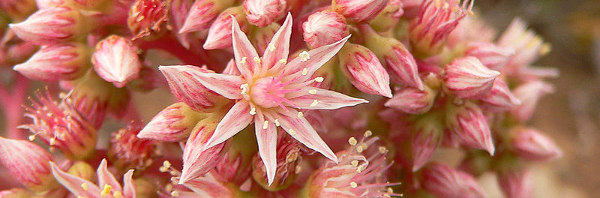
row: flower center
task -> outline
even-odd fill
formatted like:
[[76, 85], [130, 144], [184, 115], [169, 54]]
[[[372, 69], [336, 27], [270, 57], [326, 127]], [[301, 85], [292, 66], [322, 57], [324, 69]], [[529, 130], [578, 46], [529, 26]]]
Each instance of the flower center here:
[[257, 105], [265, 108], [269, 108], [273, 107], [280, 106], [284, 109], [283, 101], [291, 105], [295, 105], [290, 101], [285, 98], [285, 94], [296, 90], [285, 89], [285, 86], [290, 83], [281, 83], [280, 78], [276, 78], [271, 76], [272, 77], [266, 77], [256, 80], [252, 87], [250, 91], [250, 95], [253, 102]]

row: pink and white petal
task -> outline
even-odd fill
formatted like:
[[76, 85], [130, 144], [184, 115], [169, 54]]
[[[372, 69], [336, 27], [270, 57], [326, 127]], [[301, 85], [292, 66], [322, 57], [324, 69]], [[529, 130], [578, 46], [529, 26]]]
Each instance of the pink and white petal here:
[[299, 89], [301, 91], [294, 92], [289, 94], [289, 99], [292, 103], [296, 104], [298, 108], [303, 109], [336, 109], [349, 106], [354, 106], [363, 103], [368, 103], [368, 101], [363, 99], [355, 98], [336, 92], [324, 89], [313, 87], [304, 87]]
[[234, 197], [233, 191], [226, 186], [218, 181], [209, 174], [204, 177], [199, 177], [189, 181], [184, 184], [182, 184], [196, 193], [196, 197]]
[[303, 116], [298, 115], [298, 111], [292, 109], [284, 110], [280, 108], [277, 111], [270, 115], [271, 116], [278, 121], [283, 129], [294, 138], [309, 148], [314, 150], [322, 154], [336, 163], [338, 162], [337, 156], [333, 152], [317, 133], [307, 120]]
[[106, 184], [112, 186], [112, 188], [116, 191], [122, 191], [121, 184], [117, 181], [112, 173], [108, 171], [107, 166], [107, 160], [103, 158], [97, 170], [98, 183], [99, 185], [98, 186], [102, 187], [106, 185]]
[[[215, 93], [207, 88], [200, 82], [188, 72], [181, 72], [180, 70], [166, 69], [162, 68], [161, 71], [166, 79], [168, 83], [170, 89], [173, 94], [181, 101], [185, 103], [193, 109], [197, 110], [201, 110], [206, 109], [213, 106], [212, 95], [216, 95]], [[188, 65], [182, 65], [182, 67], [185, 67], [190, 70], [198, 70], [196, 72], [211, 73], [212, 71], [199, 67]]]
[[234, 105], [218, 124], [214, 133], [210, 139], [206, 143], [205, 149], [210, 148], [225, 141], [233, 136], [250, 124], [254, 115], [250, 115], [251, 108], [249, 103], [245, 100], [240, 100]]
[[290, 40], [292, 29], [292, 17], [289, 12], [285, 21], [280, 28], [275, 34], [271, 40], [263, 54], [263, 69], [269, 69], [276, 65], [279, 61], [283, 59], [287, 61], [287, 58], [289, 55]]
[[[246, 82], [239, 76], [234, 76], [225, 74], [221, 74], [209, 72], [204, 72], [200, 70], [194, 68], [194, 66], [160, 66], [159, 69], [161, 72], [165, 73], [165, 76], [174, 76], [178, 73], [182, 74], [177, 76], [181, 76], [185, 74], [194, 78], [202, 85], [191, 84], [189, 85], [181, 85], [184, 86], [203, 86], [227, 98], [232, 99], [238, 99], [242, 98], [240, 86]], [[191, 82], [196, 82], [194, 81], [188, 81]]]
[[132, 178], [134, 171], [134, 169], [130, 169], [124, 174], [123, 179], [123, 185], [124, 183], [123, 191], [124, 189], [123, 193], [124, 197], [129, 198], [137, 198], [136, 191], [136, 186]]
[[[51, 170], [52, 168], [52, 173], [56, 180], [63, 186], [76, 196], [80, 196], [90, 198], [100, 198], [100, 190], [96, 184], [86, 180], [67, 173], [60, 169], [54, 162], [50, 162]], [[81, 186], [85, 184], [88, 190], [86, 190]]]
[[216, 127], [212, 121], [206, 121], [208, 123], [202, 123], [206, 120], [201, 120], [194, 128], [185, 145], [183, 152], [183, 168], [180, 176], [179, 183], [185, 183], [197, 177], [204, 175], [215, 167], [219, 160], [217, 160], [221, 155], [226, 143], [221, 143], [209, 148], [205, 148], [205, 144], [211, 137], [214, 133]]
[[274, 180], [275, 175], [277, 167], [277, 160], [276, 156], [277, 150], [277, 127], [271, 122], [265, 120], [264, 116], [259, 114], [260, 115], [255, 116], [255, 132], [259, 150], [259, 154], [265, 166], [268, 180], [268, 184], [271, 185]]
[[[293, 79], [299, 79], [298, 82], [303, 82], [307, 80], [312, 77], [313, 73], [329, 60], [344, 46], [345, 42], [349, 39], [351, 35], [350, 35], [334, 43], [329, 45], [325, 45], [307, 52], [307, 55], [300, 55], [292, 60], [283, 68], [276, 67], [272, 69], [276, 71], [283, 69], [285, 76], [282, 80], [284, 83]], [[305, 69], [307, 70], [306, 74], [302, 71]]]
[[261, 61], [255, 61], [255, 58], [260, 58], [257, 53], [256, 50], [249, 40], [244, 32], [240, 28], [238, 23], [235, 17], [232, 21], [232, 42], [235, 60], [235, 62], [240, 72], [246, 79], [250, 79], [261, 66]]

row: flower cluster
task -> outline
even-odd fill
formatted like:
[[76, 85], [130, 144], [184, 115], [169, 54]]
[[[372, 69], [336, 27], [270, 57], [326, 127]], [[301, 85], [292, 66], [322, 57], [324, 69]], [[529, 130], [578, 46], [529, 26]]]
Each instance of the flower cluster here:
[[[0, 197], [486, 197], [476, 178], [486, 171], [498, 174], [499, 185], [507, 197], [532, 197], [532, 183], [529, 181], [528, 163], [549, 161], [561, 157], [562, 152], [550, 138], [527, 124], [541, 96], [552, 92], [553, 87], [544, 80], [559, 73], [552, 69], [532, 67], [536, 59], [549, 51], [549, 46], [519, 19], [515, 19], [497, 40], [495, 31], [473, 12], [473, 0], [332, 0], [332, 1], [308, 1], [308, 0], [4, 0], [0, 2], [0, 68], [24, 83], [29, 81], [21, 76], [48, 84], [44, 92], [37, 91], [24, 113], [12, 107], [4, 107], [8, 116], [8, 109], [31, 119], [17, 127], [30, 131], [29, 140], [18, 140], [21, 132], [16, 126], [20, 119], [8, 120], [9, 138], [0, 137], [0, 161], [20, 184], [0, 184]], [[154, 100], [142, 94], [153, 90], [170, 90], [173, 102], [152, 116], [139, 104]], [[454, 168], [432, 157], [438, 148], [450, 148], [466, 153], [460, 165]], [[3, 107], [12, 95], [0, 87]], [[16, 89], [26, 90], [27, 84], [14, 83]], [[25, 91], [15, 92], [20, 97], [28, 93]], [[59, 101], [51, 97], [58, 92]]]

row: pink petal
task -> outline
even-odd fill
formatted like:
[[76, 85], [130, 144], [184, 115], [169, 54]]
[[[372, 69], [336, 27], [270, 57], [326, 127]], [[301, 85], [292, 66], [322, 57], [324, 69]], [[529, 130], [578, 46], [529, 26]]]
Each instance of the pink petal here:
[[283, 59], [287, 60], [289, 53], [290, 42], [290, 38], [292, 30], [292, 17], [289, 12], [285, 21], [278, 31], [276, 32], [263, 54], [263, 69], [269, 69], [275, 65], [281, 60]]
[[130, 169], [124, 174], [123, 179], [124, 186], [123, 189], [124, 190], [123, 193], [124, 197], [131, 198], [136, 198], [137, 196], [136, 190], [136, 186], [132, 178], [134, 171], [134, 169]]
[[214, 119], [206, 118], [198, 123], [186, 143], [183, 153], [183, 169], [180, 178], [180, 183], [185, 183], [195, 178], [205, 174], [216, 166], [219, 160], [215, 160], [221, 156], [223, 148], [225, 147], [225, 143], [218, 144], [215, 146], [205, 149], [206, 142], [209, 140], [214, 133], [217, 123]]
[[106, 184], [110, 185], [116, 191], [122, 191], [121, 186], [112, 173], [108, 171], [107, 167], [107, 163], [106, 159], [102, 159], [102, 160], [97, 170], [98, 184], [102, 187]]
[[261, 158], [265, 165], [267, 176], [269, 186], [273, 183], [277, 167], [277, 160], [276, 156], [277, 150], [277, 127], [271, 122], [265, 121], [265, 118], [261, 115], [255, 117], [255, 127], [256, 137], [259, 149], [259, 153]]
[[[161, 71], [165, 77], [168, 83], [169, 87], [171, 91], [178, 99], [186, 104], [193, 109], [199, 111], [212, 107], [214, 103], [214, 99], [213, 95], [217, 95], [209, 89], [205, 87], [202, 83], [189, 72], [182, 72], [182, 70], [166, 69], [166, 70], [162, 67]], [[186, 67], [186, 71], [188, 70], [197, 72], [202, 73], [212, 73], [212, 71], [199, 67], [187, 65], [181, 67]]]
[[[354, 106], [363, 103], [368, 103], [368, 101], [363, 99], [355, 98], [336, 92], [318, 88], [312, 87], [304, 87], [299, 91], [295, 92], [291, 95], [289, 100], [295, 104], [301, 109], [336, 109], [349, 106]], [[317, 101], [315, 104], [315, 100]]]
[[[283, 69], [284, 73], [287, 76], [281, 81], [285, 82], [294, 79], [298, 78], [302, 82], [307, 80], [312, 77], [313, 73], [329, 60], [344, 46], [345, 42], [349, 39], [351, 35], [350, 35], [334, 43], [329, 45], [325, 45], [315, 49], [308, 51], [308, 59], [303, 61], [302, 55], [295, 58], [286, 65], [285, 64], [285, 68], [281, 68], [276, 67], [272, 69], [276, 71], [280, 69]], [[302, 72], [306, 67], [307, 73]]]
[[232, 19], [232, 40], [234, 55], [237, 67], [241, 73], [246, 79], [250, 79], [257, 70], [261, 66], [260, 62], [256, 62], [254, 58], [260, 58], [257, 53], [254, 47], [250, 42], [246, 35], [240, 28], [236, 19]]
[[281, 127], [297, 140], [308, 147], [322, 154], [336, 163], [338, 162], [337, 156], [333, 152], [328, 146], [320, 137], [310, 124], [304, 117], [298, 116], [298, 112], [293, 109], [289, 109], [286, 111], [282, 109], [278, 109], [278, 111], [271, 115], [274, 118], [270, 118], [270, 120], [275, 121], [275, 118], [280, 123]]
[[[184, 65], [180, 66], [160, 66], [159, 69], [166, 76], [179, 76], [186, 75], [194, 78], [195, 81], [185, 81], [183, 79], [188, 77], [182, 77], [180, 82], [186, 84], [180, 85], [185, 87], [204, 86], [209, 89], [227, 98], [232, 99], [238, 99], [242, 98], [240, 86], [244, 83], [243, 79], [239, 76], [234, 76], [230, 75], [207, 72], [194, 68], [194, 66], [187, 66]], [[193, 91], [189, 94], [195, 94]], [[187, 90], [195, 90], [191, 88]], [[196, 80], [199, 84], [195, 83]]]
[[[52, 168], [52, 173], [58, 182], [76, 196], [80, 196], [90, 198], [100, 198], [100, 189], [94, 183], [67, 173], [60, 169], [54, 162], [50, 162], [51, 170]], [[85, 191], [81, 185], [85, 183], [88, 189]]]
[[229, 188], [212, 177], [199, 177], [197, 178], [185, 183], [184, 185], [196, 193], [196, 197], [234, 197], [233, 193], [230, 188]]
[[244, 100], [240, 100], [234, 105], [218, 124], [216, 129], [213, 135], [206, 143], [205, 150], [225, 141], [236, 134], [250, 124], [251, 120], [252, 122], [253, 115], [250, 114], [251, 108], [248, 102]]

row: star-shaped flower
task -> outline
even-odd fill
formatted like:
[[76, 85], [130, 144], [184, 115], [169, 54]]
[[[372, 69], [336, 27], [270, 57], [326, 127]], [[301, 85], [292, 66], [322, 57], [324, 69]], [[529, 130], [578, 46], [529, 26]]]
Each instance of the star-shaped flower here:
[[303, 116], [303, 110], [322, 109], [337, 109], [343, 107], [356, 105], [367, 101], [324, 89], [313, 87], [314, 82], [323, 82], [323, 77], [313, 77], [314, 72], [338, 52], [350, 36], [344, 38], [330, 45], [325, 45], [307, 52], [301, 52], [299, 56], [288, 62], [292, 24], [292, 17], [288, 13], [288, 17], [269, 43], [261, 58], [246, 36], [241, 30], [236, 20], [233, 20], [232, 31], [233, 48], [236, 65], [240, 72], [240, 76], [206, 72], [196, 69], [192, 66], [162, 66], [158, 68], [164, 73], [173, 76], [189, 77], [193, 76], [194, 80], [182, 80], [181, 83], [198, 82], [202, 85], [192, 83], [184, 86], [203, 86], [231, 100], [236, 100], [234, 105], [219, 123], [213, 135], [206, 143], [205, 150], [229, 139], [254, 121], [260, 156], [265, 165], [269, 184], [273, 181], [276, 172], [277, 162], [276, 155], [277, 127], [281, 127], [290, 135], [303, 144], [337, 163], [337, 157]]

